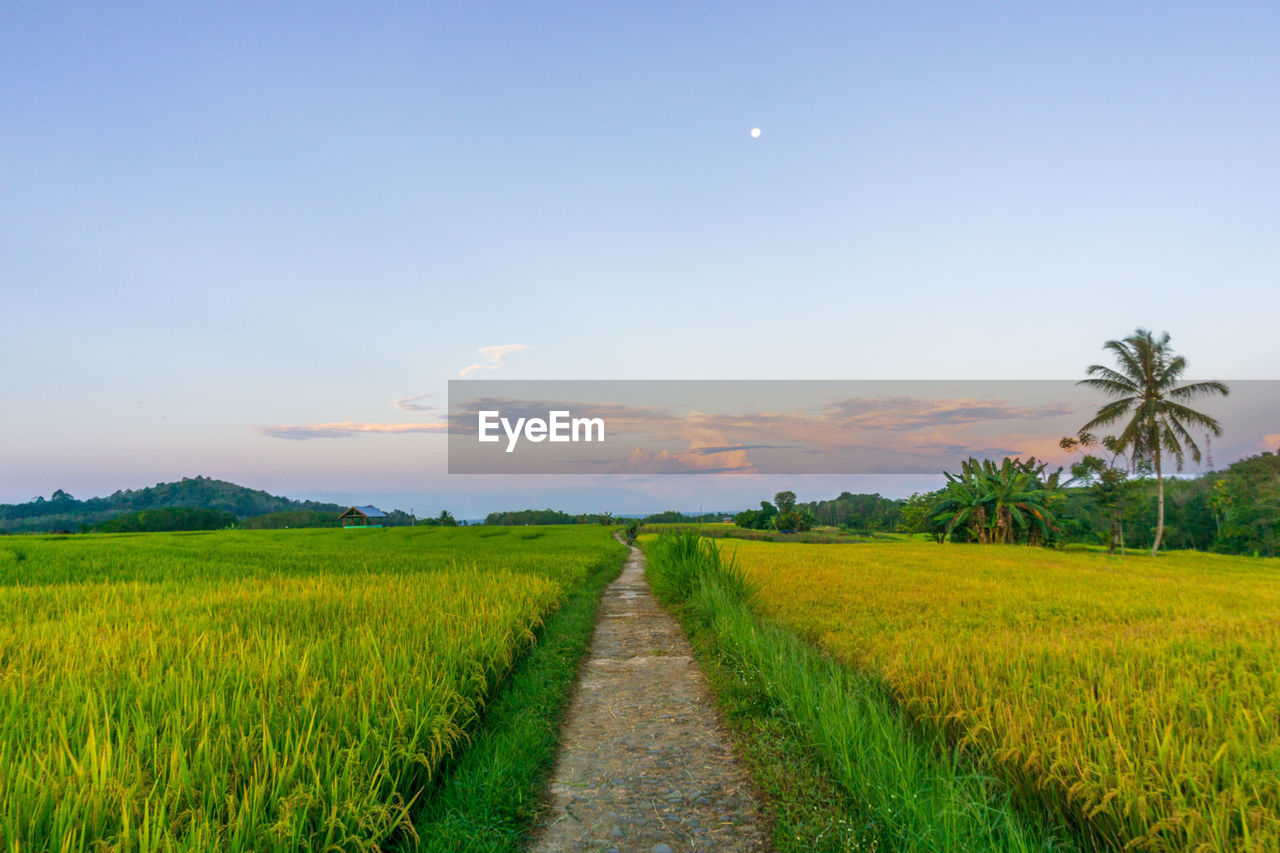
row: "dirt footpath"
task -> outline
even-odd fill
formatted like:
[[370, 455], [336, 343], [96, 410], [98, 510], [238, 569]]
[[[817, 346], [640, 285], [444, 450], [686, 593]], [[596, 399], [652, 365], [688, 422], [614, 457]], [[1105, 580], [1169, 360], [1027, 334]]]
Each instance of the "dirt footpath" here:
[[589, 657], [567, 712], [547, 806], [548, 814], [533, 846], [535, 851], [643, 851], [647, 853], [679, 853], [683, 851], [756, 851], [765, 850], [758, 809], [746, 773], [734, 756], [730, 738], [720, 725], [708, 689], [681, 628], [654, 598], [644, 578], [644, 561], [635, 547], [621, 575], [605, 591]]

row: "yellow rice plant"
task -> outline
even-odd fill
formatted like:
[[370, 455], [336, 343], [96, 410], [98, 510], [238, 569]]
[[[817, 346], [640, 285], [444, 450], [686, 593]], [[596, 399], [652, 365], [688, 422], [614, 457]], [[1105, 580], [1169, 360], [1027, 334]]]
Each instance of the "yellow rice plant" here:
[[[13, 851], [308, 850], [370, 850], [410, 828], [406, 812], [446, 759], [460, 747], [486, 696], [560, 595], [561, 585], [536, 573], [454, 567], [435, 570], [247, 577], [229, 581], [203, 577], [176, 582], [72, 582], [0, 585], [0, 846]], [[124, 542], [108, 558], [124, 561]]]
[[1125, 558], [1005, 546], [910, 544], [809, 545], [744, 542], [730, 546], [751, 578], [762, 584], [761, 608], [848, 665], [876, 673], [909, 714], [922, 725], [940, 727], [1001, 779], [1024, 801], [1050, 809], [1100, 846], [1153, 851], [1280, 851], [1280, 561], [1185, 553]]

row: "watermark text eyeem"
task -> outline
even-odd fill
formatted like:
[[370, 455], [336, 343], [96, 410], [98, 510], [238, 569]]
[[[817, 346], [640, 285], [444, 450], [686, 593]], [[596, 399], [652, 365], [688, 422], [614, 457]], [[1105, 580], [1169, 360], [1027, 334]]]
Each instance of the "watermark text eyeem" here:
[[547, 419], [518, 417], [513, 424], [509, 418], [502, 417], [498, 410], [484, 410], [478, 412], [478, 441], [483, 442], [497, 442], [501, 440], [500, 431], [506, 435], [507, 441], [506, 453], [512, 453], [521, 437], [531, 442], [538, 443], [546, 440], [552, 442], [605, 442], [604, 422], [602, 418], [574, 418], [568, 410], [549, 411]]

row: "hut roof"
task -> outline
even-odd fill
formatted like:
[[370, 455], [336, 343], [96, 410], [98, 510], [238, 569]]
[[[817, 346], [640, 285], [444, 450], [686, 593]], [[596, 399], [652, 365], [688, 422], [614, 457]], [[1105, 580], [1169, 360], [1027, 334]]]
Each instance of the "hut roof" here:
[[388, 515], [375, 506], [369, 505], [365, 506], [352, 506], [341, 515], [345, 516], [353, 512], [357, 512], [369, 518], [384, 518]]

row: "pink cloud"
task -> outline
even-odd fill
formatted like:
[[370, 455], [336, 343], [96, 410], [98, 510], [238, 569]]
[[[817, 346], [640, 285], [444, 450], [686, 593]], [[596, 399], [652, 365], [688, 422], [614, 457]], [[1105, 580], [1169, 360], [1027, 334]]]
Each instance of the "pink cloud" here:
[[695, 451], [671, 453], [665, 450], [654, 452], [635, 447], [625, 459], [610, 469], [609, 473], [620, 474], [717, 473], [756, 473], [756, 468], [746, 457], [745, 452], [735, 450], [716, 454], [701, 454]]
[[446, 433], [448, 428], [447, 423], [403, 423], [397, 424], [349, 422], [335, 422], [333, 423], [293, 425], [266, 425], [256, 426], [252, 429], [258, 434], [267, 437], [294, 440], [306, 440], [322, 438], [344, 438], [362, 434], [378, 433], [383, 434], [418, 433]]

